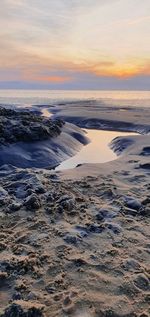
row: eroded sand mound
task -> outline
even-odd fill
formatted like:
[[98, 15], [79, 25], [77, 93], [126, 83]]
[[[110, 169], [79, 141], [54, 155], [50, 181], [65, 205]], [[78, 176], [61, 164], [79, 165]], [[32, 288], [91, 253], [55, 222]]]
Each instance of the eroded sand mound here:
[[0, 166], [4, 164], [11, 164], [21, 168], [31, 167], [55, 168], [59, 163], [73, 155], [84, 145], [88, 142], [84, 132], [79, 128], [72, 124], [67, 123], [65, 124], [63, 120], [52, 120], [33, 113], [30, 111], [17, 111], [0, 107]]

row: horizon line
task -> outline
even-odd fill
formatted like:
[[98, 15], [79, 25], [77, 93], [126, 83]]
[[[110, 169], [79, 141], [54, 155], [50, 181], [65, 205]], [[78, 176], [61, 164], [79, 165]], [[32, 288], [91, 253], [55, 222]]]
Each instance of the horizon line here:
[[132, 92], [137, 91], [143, 91], [150, 92], [150, 90], [144, 89], [137, 89], [139, 88], [131, 89], [118, 89], [114, 88], [110, 89], [91, 89], [93, 88], [89, 89], [75, 89], [77, 88], [71, 89], [67, 88], [61, 89], [57, 88], [59, 89], [45, 88], [33, 88], [35, 89], [31, 88], [0, 88], [0, 91], [5, 90], [24, 90], [22, 91], [26, 90], [39, 91], [44, 91], [42, 90], [49, 91], [134, 91]]

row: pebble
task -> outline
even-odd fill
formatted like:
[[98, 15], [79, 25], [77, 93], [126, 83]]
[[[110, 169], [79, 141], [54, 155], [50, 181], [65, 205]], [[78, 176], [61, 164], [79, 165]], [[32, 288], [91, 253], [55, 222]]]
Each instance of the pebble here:
[[15, 292], [12, 297], [13, 300], [21, 300], [22, 298], [21, 293], [19, 292]]
[[56, 202], [59, 203], [62, 208], [67, 210], [68, 211], [72, 211], [72, 210], [75, 206], [75, 199], [72, 199], [74, 198], [67, 196], [69, 195], [65, 195], [63, 196]]
[[129, 208], [139, 211], [139, 210], [142, 206], [142, 205], [140, 201], [132, 197], [127, 196], [124, 198], [125, 202], [125, 203]]
[[143, 291], [147, 291], [150, 290], [150, 284], [148, 278], [143, 274], [138, 274], [136, 278], [134, 280], [135, 285], [140, 289], [145, 290]]
[[116, 211], [114, 211], [110, 209], [107, 209], [103, 208], [97, 213], [96, 218], [96, 220], [101, 221], [105, 220], [106, 219], [111, 219], [116, 217], [117, 215]]
[[128, 258], [128, 259], [124, 261], [123, 266], [124, 269], [128, 271], [132, 271], [139, 270], [140, 269], [140, 265], [136, 260]]
[[5, 205], [6, 201], [7, 197], [8, 199], [8, 194], [6, 190], [2, 187], [0, 185], [0, 205]]
[[72, 244], [77, 245], [78, 242], [82, 240], [81, 239], [74, 235], [68, 234], [64, 237], [64, 239], [68, 244]]
[[27, 199], [25, 201], [25, 205], [26, 207], [32, 209], [30, 210], [35, 210], [40, 208], [41, 207], [41, 203], [39, 197], [35, 194], [30, 195], [32, 196], [27, 197]]
[[108, 223], [107, 222], [106, 227], [111, 230], [114, 234], [118, 234], [121, 233], [122, 229], [121, 228], [118, 224]]
[[23, 205], [19, 203], [14, 201], [10, 206], [9, 204], [9, 207], [10, 211], [14, 212], [20, 210], [20, 209], [22, 206]]

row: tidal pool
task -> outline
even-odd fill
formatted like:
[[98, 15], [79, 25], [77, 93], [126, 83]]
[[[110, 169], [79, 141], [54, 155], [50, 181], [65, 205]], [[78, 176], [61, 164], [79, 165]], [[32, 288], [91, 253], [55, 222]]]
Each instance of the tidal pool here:
[[117, 157], [116, 153], [113, 152], [109, 146], [110, 142], [115, 138], [121, 136], [127, 136], [136, 135], [136, 133], [127, 132], [111, 131], [98, 130], [88, 129], [84, 129], [88, 138], [90, 139], [90, 143], [85, 146], [83, 146], [81, 150], [74, 156], [64, 161], [58, 166], [57, 166], [55, 170], [58, 171], [73, 168], [77, 166], [78, 164], [89, 163], [104, 163], [116, 159]]

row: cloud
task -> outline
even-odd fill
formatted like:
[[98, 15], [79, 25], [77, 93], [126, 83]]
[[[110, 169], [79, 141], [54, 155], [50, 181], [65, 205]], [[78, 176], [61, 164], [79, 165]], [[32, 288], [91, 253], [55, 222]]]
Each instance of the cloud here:
[[12, 6], [18, 6], [23, 5], [24, 1], [25, 0], [5, 0], [5, 3]]
[[0, 81], [5, 77], [6, 81], [10, 79], [15, 81], [36, 82], [61, 84], [72, 85], [77, 75], [90, 77], [89, 79], [97, 80], [102, 77], [106, 78], [108, 77], [121, 80], [126, 80], [137, 76], [150, 75], [150, 46], [149, 41], [150, 27], [149, 18], [150, 4], [149, 0], [143, 0], [142, 3], [138, 0], [64, 0], [1, 0], [0, 23], [0, 41], [1, 45], [0, 54]]
[[145, 90], [149, 91], [150, 83], [150, 76], [139, 76], [131, 78], [127, 78], [126, 80], [112, 77], [104, 77], [106, 76], [99, 77], [89, 74], [87, 77], [87, 74], [82, 74], [82, 76], [79, 72], [79, 74], [75, 76], [72, 80], [66, 83], [66, 82], [57, 83], [55, 82], [51, 82], [29, 81], [31, 80], [26, 81], [14, 80], [0, 81], [0, 89], [52, 89], [57, 90], [55, 89], [78, 90]]
[[71, 81], [71, 77], [65, 76], [66, 75], [61, 76], [56, 74], [57, 75], [43, 75], [31, 74], [25, 73], [23, 77], [22, 78], [23, 80], [36, 82], [47, 83], [64, 83], [69, 82]]
[[137, 18], [137, 19], [130, 20], [126, 23], [129, 25], [135, 25], [140, 23], [145, 22], [150, 20], [150, 14], [149, 16], [145, 16]]

